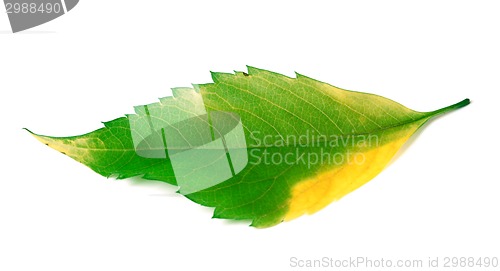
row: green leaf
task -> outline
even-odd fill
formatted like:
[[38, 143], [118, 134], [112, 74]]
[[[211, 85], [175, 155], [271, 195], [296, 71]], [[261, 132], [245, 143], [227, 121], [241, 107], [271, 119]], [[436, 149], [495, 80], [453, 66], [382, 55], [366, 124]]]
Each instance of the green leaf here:
[[214, 217], [238, 220], [249, 220], [254, 227], [267, 227], [317, 211], [361, 186], [381, 172], [395, 154], [414, 132], [432, 117], [470, 104], [469, 99], [433, 112], [417, 112], [386, 98], [371, 94], [344, 90], [299, 74], [292, 78], [248, 66], [248, 73], [211, 73], [214, 83], [197, 85], [192, 88], [173, 88], [173, 97], [162, 98], [159, 103], [135, 107], [136, 113], [104, 123], [105, 127], [81, 136], [59, 138], [33, 134], [38, 140], [84, 164], [103, 176], [115, 176], [119, 179], [141, 176], [145, 179], [163, 181], [180, 187], [179, 192], [191, 200], [205, 206], [215, 207]]

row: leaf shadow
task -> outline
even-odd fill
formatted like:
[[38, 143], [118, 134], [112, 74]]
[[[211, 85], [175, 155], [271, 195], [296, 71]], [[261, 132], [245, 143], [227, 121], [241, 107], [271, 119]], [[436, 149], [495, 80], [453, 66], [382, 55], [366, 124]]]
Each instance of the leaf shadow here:
[[151, 196], [164, 197], [178, 197], [183, 196], [175, 191], [177, 191], [177, 190], [176, 186], [174, 186], [168, 183], [162, 181], [145, 179], [139, 176], [134, 176], [136, 177], [131, 177], [123, 180], [130, 184], [128, 185], [147, 188], [151, 188], [158, 191], [158, 193], [153, 193], [149, 195]]
[[[185, 197], [180, 193], [178, 193], [178, 187], [161, 181], [145, 179], [139, 176], [128, 178], [121, 181], [126, 181], [129, 185], [133, 186], [151, 188], [158, 191], [158, 193], [152, 193], [148, 196], [157, 197], [169, 197], [178, 198]], [[200, 211], [207, 214], [213, 219], [220, 221], [221, 223], [227, 226], [250, 226], [252, 221], [247, 219], [237, 220], [218, 218], [213, 217], [214, 213], [215, 207], [204, 206], [200, 204], [196, 204], [201, 207]]]

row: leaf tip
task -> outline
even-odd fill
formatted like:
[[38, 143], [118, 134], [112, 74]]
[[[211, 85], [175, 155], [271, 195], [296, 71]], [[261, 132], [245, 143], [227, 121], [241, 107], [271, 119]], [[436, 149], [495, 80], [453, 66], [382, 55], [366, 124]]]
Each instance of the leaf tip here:
[[48, 146], [49, 146], [48, 141], [46, 139], [47, 137], [46, 136], [42, 136], [33, 132], [30, 130], [26, 128], [23, 128], [23, 130], [25, 130], [31, 134], [29, 135], [31, 135], [36, 139], [42, 143]]
[[25, 130], [32, 136], [40, 142], [48, 146], [50, 145], [48, 143], [44, 136], [39, 135], [33, 132], [27, 128], [23, 128], [21, 129]]
[[219, 74], [218, 72], [210, 71], [211, 77], [214, 83], [216, 83], [220, 80], [218, 80], [219, 78]]
[[260, 69], [249, 65], [246, 65], [247, 71], [248, 74], [250, 75], [254, 75], [263, 70]]
[[46, 136], [42, 136], [33, 132], [27, 128], [22, 128], [22, 129], [27, 131], [30, 135], [34, 137], [41, 142], [45, 144], [47, 143], [43, 140], [45, 137]]
[[308, 78], [308, 77], [300, 73], [295, 71], [294, 73], [296, 78], [297, 79], [301, 79]]
[[24, 130], [28, 132], [32, 135], [35, 135], [32, 131], [27, 128], [21, 128]]

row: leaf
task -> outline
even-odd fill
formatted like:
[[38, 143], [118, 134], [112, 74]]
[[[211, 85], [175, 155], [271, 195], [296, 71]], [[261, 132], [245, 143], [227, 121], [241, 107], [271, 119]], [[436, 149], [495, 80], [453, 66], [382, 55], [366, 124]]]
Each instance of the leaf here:
[[119, 179], [140, 176], [145, 179], [163, 181], [180, 187], [179, 192], [191, 200], [205, 206], [215, 207], [213, 217], [238, 220], [250, 220], [253, 227], [267, 227], [318, 211], [333, 201], [337, 200], [361, 186], [380, 173], [408, 138], [432, 117], [466, 106], [470, 101], [466, 99], [456, 104], [431, 112], [417, 112], [386, 98], [371, 94], [344, 90], [299, 74], [292, 78], [248, 66], [248, 73], [212, 73], [213, 83], [196, 85], [192, 88], [174, 88], [172, 97], [161, 98], [159, 103], [135, 107], [135, 114], [104, 123], [104, 128], [79, 136], [59, 138], [33, 134], [38, 140], [84, 164], [105, 177], [114, 176]]

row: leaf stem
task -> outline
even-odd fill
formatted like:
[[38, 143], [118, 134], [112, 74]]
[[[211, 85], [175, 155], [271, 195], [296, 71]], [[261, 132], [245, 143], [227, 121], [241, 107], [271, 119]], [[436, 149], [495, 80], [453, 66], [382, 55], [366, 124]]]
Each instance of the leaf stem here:
[[466, 106], [469, 104], [470, 104], [470, 99], [467, 98], [455, 104], [442, 108], [441, 109], [430, 112], [432, 116], [440, 115]]

